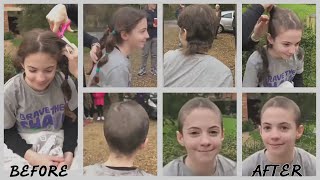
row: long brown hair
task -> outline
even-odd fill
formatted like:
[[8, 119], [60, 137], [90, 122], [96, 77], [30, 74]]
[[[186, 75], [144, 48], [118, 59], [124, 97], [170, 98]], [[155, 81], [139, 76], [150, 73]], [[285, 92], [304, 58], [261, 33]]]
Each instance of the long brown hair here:
[[23, 35], [23, 40], [17, 52], [17, 54], [14, 60], [14, 66], [18, 72], [24, 71], [22, 65], [25, 59], [28, 55], [40, 52], [48, 54], [52, 57], [57, 60], [57, 65], [60, 70], [65, 76], [62, 84], [61, 85], [61, 89], [65, 98], [65, 115], [69, 116], [74, 122], [76, 115], [69, 112], [70, 111], [67, 102], [71, 99], [72, 91], [70, 86], [68, 80], [70, 73], [68, 67], [68, 58], [62, 54], [62, 52], [67, 43], [57, 37], [57, 35], [51, 31], [48, 31], [39, 29], [35, 29], [30, 31]]

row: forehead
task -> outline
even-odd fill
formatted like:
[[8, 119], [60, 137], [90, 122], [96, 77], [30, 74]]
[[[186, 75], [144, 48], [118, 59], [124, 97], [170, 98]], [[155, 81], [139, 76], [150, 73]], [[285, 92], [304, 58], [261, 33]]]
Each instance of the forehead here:
[[144, 18], [142, 19], [141, 19], [135, 27], [134, 29], [138, 30], [142, 29], [147, 28], [147, 20], [148, 19]]
[[43, 67], [50, 66], [56, 64], [57, 64], [57, 60], [49, 54], [47, 53], [37, 52], [39, 53], [34, 53], [27, 55], [24, 61], [24, 65], [35, 67]]
[[265, 110], [265, 111], [261, 116], [261, 124], [265, 123], [274, 124], [274, 125], [282, 123], [286, 123], [295, 124], [295, 120], [296, 118], [294, 113], [292, 109], [286, 109], [278, 107], [270, 107]]
[[302, 30], [280, 30], [278, 34], [275, 38], [276, 41], [282, 42], [286, 42], [297, 43], [301, 41], [302, 35]]
[[213, 126], [217, 126], [221, 128], [221, 122], [218, 115], [216, 113], [209, 109], [202, 108], [199, 108], [192, 110], [189, 114], [185, 116], [183, 124], [183, 128], [197, 127], [198, 128], [205, 129], [209, 128]]

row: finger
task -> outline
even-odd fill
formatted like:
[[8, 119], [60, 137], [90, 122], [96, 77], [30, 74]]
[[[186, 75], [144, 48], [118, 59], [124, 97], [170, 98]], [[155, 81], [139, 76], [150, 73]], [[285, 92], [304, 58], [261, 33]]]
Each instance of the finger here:
[[90, 53], [91, 58], [94, 62], [95, 64], [97, 62], [98, 58], [96, 54], [97, 53], [91, 52]]
[[54, 33], [57, 33], [61, 24], [60, 22], [54, 22], [54, 26], [52, 30]]
[[259, 20], [264, 21], [268, 21], [269, 20], [269, 16], [265, 15], [261, 15], [259, 19]]
[[63, 162], [64, 160], [64, 158], [62, 157], [53, 156], [49, 156], [49, 159], [52, 161], [59, 163], [59, 162]]
[[72, 30], [71, 26], [68, 26], [67, 31], [72, 32], [74, 32], [74, 30]]

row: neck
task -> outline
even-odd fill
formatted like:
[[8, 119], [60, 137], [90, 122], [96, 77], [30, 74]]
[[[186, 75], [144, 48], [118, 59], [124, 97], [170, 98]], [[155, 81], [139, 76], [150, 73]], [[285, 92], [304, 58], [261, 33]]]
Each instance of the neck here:
[[265, 153], [268, 160], [269, 161], [274, 164], [282, 164], [291, 163], [293, 161], [295, 153], [295, 152], [294, 148], [293, 150], [289, 152], [289, 151], [285, 153], [287, 154], [275, 155], [271, 155], [267, 149]]
[[122, 54], [125, 56], [129, 56], [131, 52], [131, 47], [128, 47], [130, 46], [126, 43], [122, 43], [121, 45], [117, 45], [117, 46]]
[[190, 168], [195, 175], [200, 175], [204, 176], [209, 175], [211, 176], [215, 174], [216, 168], [216, 158], [212, 158], [214, 159], [212, 161], [208, 161], [208, 163], [199, 162], [198, 163], [196, 159], [192, 159], [188, 156], [187, 155], [185, 162], [186, 166]]
[[128, 156], [116, 154], [111, 152], [109, 156], [107, 161], [103, 164], [106, 166], [117, 167], [133, 167], [133, 163], [134, 161], [135, 155]]

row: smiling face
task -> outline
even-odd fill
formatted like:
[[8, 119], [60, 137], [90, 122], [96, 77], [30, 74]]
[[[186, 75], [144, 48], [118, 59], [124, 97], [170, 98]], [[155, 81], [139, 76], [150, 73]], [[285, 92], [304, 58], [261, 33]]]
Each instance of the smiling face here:
[[190, 114], [185, 117], [183, 124], [182, 133], [177, 130], [177, 139], [180, 144], [186, 148], [188, 158], [195, 162], [199, 162], [203, 163], [212, 162], [213, 160], [220, 151], [224, 137], [223, 131], [221, 127], [221, 121], [216, 113], [206, 108], [197, 108], [192, 110]]
[[293, 30], [289, 30], [283, 31], [280, 33], [274, 38], [272, 38], [269, 34], [268, 37], [268, 41], [272, 46], [271, 50], [274, 56], [276, 56], [276, 58], [280, 58], [286, 60], [290, 59], [298, 50], [302, 36], [302, 30], [298, 30], [292, 29]]
[[26, 57], [22, 66], [24, 68], [25, 72], [25, 80], [28, 85], [33, 89], [36, 91], [42, 91], [46, 89], [52, 81], [54, 78], [56, 72], [57, 66], [57, 60], [53, 58], [53, 57], [46, 53], [45, 53], [37, 52], [39, 53], [34, 53], [27, 56]]
[[124, 32], [124, 33], [122, 36], [123, 40], [127, 42], [131, 48], [136, 49], [143, 48], [146, 42], [149, 37], [149, 35], [147, 31], [147, 20], [148, 19], [144, 18], [139, 21], [139, 22], [135, 27], [133, 30], [128, 33]]
[[301, 137], [303, 133], [303, 126], [301, 125], [297, 127], [295, 120], [296, 119], [295, 115], [292, 110], [288, 110], [283, 108], [277, 107], [270, 107], [265, 110], [261, 116], [261, 121], [260, 134], [262, 138], [264, 144], [269, 154], [276, 157], [286, 156], [289, 152], [293, 152], [295, 145], [295, 141]]

